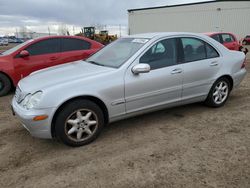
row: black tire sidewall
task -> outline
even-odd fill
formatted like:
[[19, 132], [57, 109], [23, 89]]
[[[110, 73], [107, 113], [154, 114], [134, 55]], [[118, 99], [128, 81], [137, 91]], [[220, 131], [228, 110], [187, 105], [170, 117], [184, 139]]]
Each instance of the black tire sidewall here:
[[3, 96], [4, 96], [10, 92], [11, 88], [11, 82], [8, 77], [3, 74], [0, 73], [0, 83], [1, 81], [4, 87], [1, 89], [0, 87], [0, 97]]
[[[224, 106], [224, 105], [227, 101], [229, 97], [231, 91], [231, 87], [232, 87], [229, 80], [226, 78], [221, 78], [219, 79], [215, 82], [210, 90], [210, 91], [207, 98], [205, 102], [205, 104], [211, 107], [217, 108], [220, 107]], [[226, 82], [228, 86], [229, 89], [227, 97], [223, 103], [219, 104], [215, 103], [213, 97], [213, 92], [216, 86], [219, 82], [223, 82], [222, 81]]]
[[[89, 100], [85, 100], [79, 99], [81, 100], [75, 100], [65, 105], [56, 118], [55, 125], [55, 131], [56, 137], [66, 145], [76, 147], [85, 145], [95, 140], [100, 133], [104, 126], [104, 116], [102, 111], [100, 107], [95, 103]], [[98, 127], [95, 133], [88, 139], [81, 142], [74, 142], [73, 140], [69, 139], [64, 130], [65, 122], [70, 115], [71, 114], [75, 111], [83, 108], [88, 109], [94, 112], [96, 115], [98, 119]]]

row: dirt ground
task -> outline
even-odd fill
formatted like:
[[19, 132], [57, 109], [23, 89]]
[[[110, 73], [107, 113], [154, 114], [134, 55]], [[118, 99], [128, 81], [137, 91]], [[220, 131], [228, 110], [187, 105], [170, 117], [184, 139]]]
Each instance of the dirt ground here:
[[[99, 138], [92, 144], [78, 148], [70, 148], [55, 141], [32, 138], [16, 119], [12, 117], [10, 110], [10, 101], [13, 95], [0, 98], [0, 187], [23, 187], [27, 188], [42, 187], [82, 187], [86, 188], [103, 187], [142, 187], [211, 188], [234, 188], [250, 188], [250, 182], [250, 75], [248, 74], [240, 88], [234, 91], [224, 107], [217, 109], [208, 108], [199, 103], [165, 110], [118, 122], [107, 126]], [[247, 70], [250, 71], [250, 63]]]

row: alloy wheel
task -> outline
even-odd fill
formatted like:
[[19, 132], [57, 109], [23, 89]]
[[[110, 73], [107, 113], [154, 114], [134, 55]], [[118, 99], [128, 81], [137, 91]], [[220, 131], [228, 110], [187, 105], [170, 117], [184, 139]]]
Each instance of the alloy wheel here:
[[221, 104], [227, 99], [229, 92], [229, 90], [228, 83], [224, 81], [220, 81], [216, 86], [213, 92], [213, 99], [215, 103], [219, 105], [220, 104]]
[[97, 131], [98, 127], [98, 119], [96, 114], [92, 111], [88, 109], [81, 109], [72, 113], [67, 119], [65, 123], [65, 132], [69, 139], [73, 140], [75, 142], [81, 142], [86, 140], [93, 136], [96, 131]]

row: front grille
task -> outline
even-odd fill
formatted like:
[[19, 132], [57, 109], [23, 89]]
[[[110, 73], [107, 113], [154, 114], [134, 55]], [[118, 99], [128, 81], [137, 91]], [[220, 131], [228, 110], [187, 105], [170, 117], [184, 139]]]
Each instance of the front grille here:
[[20, 88], [18, 87], [17, 86], [15, 93], [15, 98], [18, 104], [19, 103], [20, 103], [22, 99], [22, 92]]

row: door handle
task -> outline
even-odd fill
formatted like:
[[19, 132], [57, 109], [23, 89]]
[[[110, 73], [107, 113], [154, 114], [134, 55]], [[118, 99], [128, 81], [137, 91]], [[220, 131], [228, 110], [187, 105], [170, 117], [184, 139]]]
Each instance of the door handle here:
[[59, 58], [57, 57], [50, 57], [50, 60], [57, 60]]
[[218, 62], [216, 61], [212, 62], [211, 61], [210, 66], [218, 66]]
[[182, 69], [176, 69], [172, 70], [171, 74], [178, 74], [182, 73]]

